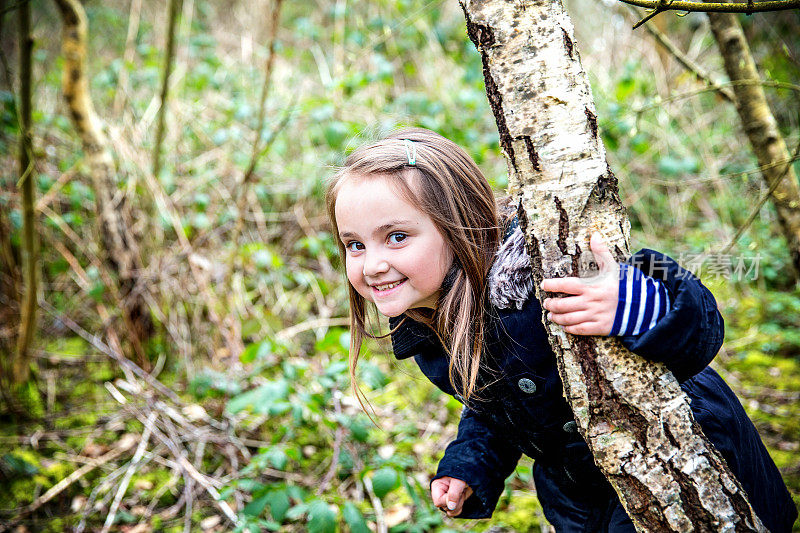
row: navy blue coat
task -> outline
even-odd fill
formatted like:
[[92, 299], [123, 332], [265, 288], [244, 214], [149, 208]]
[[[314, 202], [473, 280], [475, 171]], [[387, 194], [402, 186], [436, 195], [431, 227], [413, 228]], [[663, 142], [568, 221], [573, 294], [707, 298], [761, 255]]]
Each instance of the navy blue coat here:
[[[522, 454], [534, 459], [533, 475], [538, 497], [547, 519], [559, 531], [636, 531], [614, 492], [595, 465], [564, 398], [554, 354], [549, 345], [538, 300], [530, 296], [520, 310], [491, 308], [487, 312], [486, 350], [482, 363], [486, 367], [479, 377], [481, 400], [471, 401], [463, 409], [456, 439], [449, 444], [434, 479], [447, 476], [463, 480], [475, 491], [465, 502], [460, 518], [490, 518], [504, 487], [504, 480], [512, 473]], [[646, 358], [666, 363], [690, 398], [694, 416], [742, 484], [758, 516], [772, 533], [788, 532], [798, 513], [777, 469], [736, 396], [709, 364], [722, 344], [724, 326], [713, 296], [698, 279], [670, 258], [652, 250], [640, 250], [629, 260], [645, 273], [666, 283], [672, 304], [669, 313], [650, 330], [638, 336], [620, 337], [625, 347]], [[428, 327], [408, 319], [392, 335], [393, 352], [398, 359], [413, 357], [423, 373], [441, 390], [463, 402], [448, 380], [448, 359], [440, 342]], [[389, 320], [392, 328], [400, 322], [399, 317]]]

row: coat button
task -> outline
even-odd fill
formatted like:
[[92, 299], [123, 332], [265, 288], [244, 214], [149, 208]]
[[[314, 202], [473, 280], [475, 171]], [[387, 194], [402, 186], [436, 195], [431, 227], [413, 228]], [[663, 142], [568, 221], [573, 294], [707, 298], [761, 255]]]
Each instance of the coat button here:
[[536, 392], [536, 385], [531, 379], [525, 378], [521, 378], [518, 382], [519, 389], [528, 394], [532, 394]]
[[575, 433], [578, 431], [577, 424], [575, 421], [567, 421], [563, 426], [563, 430], [567, 433]]

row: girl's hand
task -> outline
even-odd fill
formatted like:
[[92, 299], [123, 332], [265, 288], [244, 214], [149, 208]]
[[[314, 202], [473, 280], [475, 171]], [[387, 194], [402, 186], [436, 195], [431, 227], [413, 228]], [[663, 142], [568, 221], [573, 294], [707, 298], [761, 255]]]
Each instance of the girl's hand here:
[[589, 278], [568, 277], [545, 279], [541, 286], [543, 290], [550, 292], [558, 292], [574, 295], [560, 298], [545, 298], [543, 305], [548, 312], [547, 319], [562, 326], [566, 332], [578, 335], [609, 335], [613, 326], [618, 302], [619, 282], [619, 266], [598, 231], [591, 236], [590, 247], [599, 268], [599, 275]]
[[446, 512], [448, 516], [453, 517], [458, 516], [462, 511], [464, 501], [472, 495], [473, 491], [464, 481], [454, 478], [447, 476], [434, 480], [431, 485], [431, 492], [433, 503], [435, 506]]

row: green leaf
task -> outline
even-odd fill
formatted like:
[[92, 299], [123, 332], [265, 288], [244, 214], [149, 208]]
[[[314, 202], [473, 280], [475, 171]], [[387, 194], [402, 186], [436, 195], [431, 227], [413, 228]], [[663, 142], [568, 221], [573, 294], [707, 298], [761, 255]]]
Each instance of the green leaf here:
[[268, 502], [270, 506], [271, 515], [276, 522], [282, 523], [291, 505], [288, 494], [286, 490], [277, 490], [269, 493], [268, 498]]
[[257, 414], [264, 414], [268, 413], [273, 404], [278, 401], [287, 399], [289, 392], [289, 382], [283, 379], [277, 381], [267, 383], [255, 389], [246, 392], [232, 398], [227, 404], [226, 409], [230, 414], [235, 414], [247, 408], [252, 408], [253, 412]]
[[327, 503], [321, 500], [315, 500], [310, 504], [309, 509], [308, 529], [309, 533], [334, 533], [336, 529], [336, 514]]
[[374, 473], [372, 481], [374, 494], [379, 498], [383, 498], [387, 494], [399, 486], [400, 482], [398, 473], [392, 468], [388, 467], [384, 467]]
[[359, 442], [366, 442], [368, 438], [369, 432], [369, 428], [366, 423], [362, 420], [358, 419], [353, 419], [349, 424], [349, 428], [351, 432], [354, 439]]
[[683, 171], [683, 166], [682, 161], [675, 158], [671, 156], [666, 156], [659, 161], [658, 166], [659, 171], [663, 174], [670, 176], [676, 176]]
[[360, 369], [361, 379], [373, 390], [383, 389], [390, 381], [377, 365], [368, 361], [366, 361], [360, 365]]
[[211, 222], [208, 216], [204, 213], [196, 213], [192, 218], [191, 223], [194, 228], [198, 229], [203, 230], [207, 229], [211, 227]]
[[39, 471], [36, 466], [22, 458], [9, 454], [4, 454], [0, 459], [0, 466], [12, 475], [9, 477], [30, 477], [34, 475]]
[[239, 480], [237, 484], [240, 489], [246, 492], [252, 493], [264, 489], [265, 485], [253, 479], [245, 478]]
[[327, 376], [333, 377], [338, 375], [343, 374], [348, 370], [348, 361], [335, 361], [328, 366], [325, 372]]
[[235, 492], [236, 488], [235, 486], [225, 486], [219, 493], [218, 501], [219, 500], [226, 500]]
[[246, 516], [256, 517], [260, 515], [266, 506], [269, 500], [269, 494], [266, 494], [254, 499], [250, 502], [244, 507], [243, 512]]
[[342, 513], [345, 521], [348, 525], [350, 527], [351, 533], [371, 533], [371, 532], [360, 510], [351, 502], [346, 502], [342, 510]]
[[89, 295], [94, 301], [100, 303], [103, 299], [103, 295], [105, 291], [105, 285], [99, 280], [94, 283], [89, 291]]
[[277, 470], [284, 470], [288, 461], [288, 457], [285, 451], [279, 448], [273, 448], [264, 454], [266, 458]]
[[286, 514], [286, 518], [290, 520], [296, 520], [303, 516], [309, 509], [308, 504], [304, 503], [299, 504], [295, 505], [288, 510]]
[[245, 348], [240, 356], [240, 361], [243, 363], [250, 363], [267, 355], [271, 352], [273, 347], [271, 342], [267, 340], [264, 341], [250, 344]]

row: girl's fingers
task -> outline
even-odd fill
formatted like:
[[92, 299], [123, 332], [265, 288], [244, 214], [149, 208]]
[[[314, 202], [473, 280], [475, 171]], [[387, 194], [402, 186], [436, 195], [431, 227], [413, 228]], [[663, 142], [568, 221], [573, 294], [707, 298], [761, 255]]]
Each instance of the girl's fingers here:
[[600, 271], [605, 272], [614, 271], [617, 264], [615, 259], [602, 236], [599, 232], [593, 232], [590, 242], [590, 247]]
[[541, 286], [543, 290], [550, 292], [557, 292], [578, 295], [583, 293], [586, 289], [587, 285], [585, 281], [580, 278], [574, 277], [567, 277], [563, 278], [551, 278], [543, 280]]
[[564, 297], [560, 298], [547, 298], [544, 302], [544, 308], [554, 314], [567, 313], [586, 310], [588, 306], [588, 300], [584, 297]]
[[466, 498], [468, 486], [464, 481], [457, 479], [452, 479], [447, 493], [446, 503], [449, 516], [457, 516], [461, 511], [463, 503]]
[[445, 478], [440, 478], [433, 481], [431, 485], [431, 495], [434, 506], [439, 507], [446, 507], [446, 499], [449, 483]]
[[562, 326], [571, 326], [593, 322], [594, 317], [592, 313], [584, 311], [561, 314], [549, 313], [547, 318], [551, 321]]
[[579, 324], [567, 326], [563, 328], [565, 332], [575, 335], [607, 335], [610, 328], [607, 330], [599, 324], [594, 322], [584, 322]]

